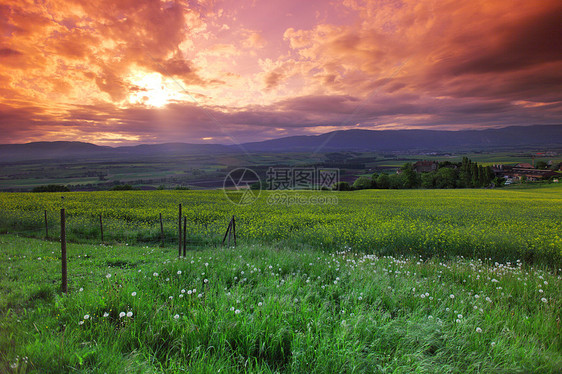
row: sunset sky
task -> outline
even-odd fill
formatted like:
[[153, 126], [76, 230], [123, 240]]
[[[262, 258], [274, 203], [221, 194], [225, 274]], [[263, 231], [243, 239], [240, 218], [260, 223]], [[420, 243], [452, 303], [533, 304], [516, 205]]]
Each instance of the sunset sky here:
[[246, 142], [293, 135], [318, 134], [340, 129], [476, 129], [517, 125], [562, 123], [562, 2], [558, 0], [451, 0], [341, 0], [153, 1], [149, 0], [53, 1], [0, 0], [0, 143], [69, 140], [108, 145], [175, 142], [214, 143]]

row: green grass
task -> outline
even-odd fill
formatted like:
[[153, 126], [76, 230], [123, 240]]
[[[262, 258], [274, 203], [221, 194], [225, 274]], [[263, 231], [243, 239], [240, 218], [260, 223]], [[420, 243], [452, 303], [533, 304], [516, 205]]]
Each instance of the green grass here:
[[[150, 247], [82, 245], [70, 244], [68, 249], [69, 293], [59, 294], [60, 249], [57, 243], [4, 235], [0, 237], [2, 275], [0, 282], [0, 372], [30, 372], [53, 373], [71, 372], [204, 373], [212, 372], [361, 373], [458, 373], [495, 372], [556, 373], [562, 370], [562, 341], [560, 335], [561, 278], [541, 268], [516, 263], [503, 265], [459, 258], [448, 260], [373, 256], [347, 250], [337, 253], [266, 245], [244, 246], [235, 249], [212, 248], [188, 253], [185, 259], [175, 258], [175, 250]], [[119, 314], [133, 312], [130, 318]]]

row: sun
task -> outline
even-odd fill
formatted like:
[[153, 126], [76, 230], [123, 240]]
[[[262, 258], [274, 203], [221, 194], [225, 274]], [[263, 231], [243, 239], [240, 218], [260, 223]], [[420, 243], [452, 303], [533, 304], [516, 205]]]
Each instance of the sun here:
[[132, 104], [142, 104], [148, 107], [162, 108], [172, 101], [181, 99], [181, 95], [178, 91], [173, 89], [173, 82], [169, 82], [165, 77], [158, 73], [138, 73], [129, 78], [129, 80], [133, 87], [129, 94], [128, 101]]

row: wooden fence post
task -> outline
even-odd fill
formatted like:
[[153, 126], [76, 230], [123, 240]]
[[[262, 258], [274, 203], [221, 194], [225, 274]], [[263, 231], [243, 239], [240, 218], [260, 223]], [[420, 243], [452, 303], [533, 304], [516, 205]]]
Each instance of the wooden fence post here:
[[178, 257], [181, 257], [182, 253], [182, 206], [183, 205], [179, 204], [178, 224]]
[[47, 210], [45, 210], [44, 212], [45, 226], [46, 238], [47, 240], [49, 236], [48, 229], [48, 223], [47, 214]]
[[228, 236], [228, 247], [230, 247], [230, 242], [232, 234], [232, 231], [234, 223], [234, 216], [233, 216], [230, 221], [225, 234], [223, 238], [222, 245], [224, 246], [225, 241], [227, 238]]
[[102, 214], [99, 215], [100, 227], [101, 241], [103, 245], [104, 240], [103, 229], [103, 227]]
[[183, 256], [186, 257], [186, 234], [187, 218], [188, 217], [184, 216], [183, 227]]
[[61, 288], [63, 293], [67, 293], [67, 267], [66, 244], [66, 233], [65, 226], [66, 222], [65, 215], [65, 210], [63, 207], [61, 210], [61, 231], [60, 235], [61, 245], [61, 261], [62, 269], [61, 267], [62, 279], [62, 283]]
[[232, 234], [232, 218], [229, 225], [228, 240], [228, 247], [229, 249], [231, 245], [230, 245]]

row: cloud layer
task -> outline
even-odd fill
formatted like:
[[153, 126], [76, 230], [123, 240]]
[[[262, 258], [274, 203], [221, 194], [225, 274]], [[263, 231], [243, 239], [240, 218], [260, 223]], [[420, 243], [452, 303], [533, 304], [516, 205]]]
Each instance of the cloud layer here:
[[346, 128], [431, 128], [454, 129], [536, 124], [562, 123], [562, 28], [559, 21], [562, 5], [559, 1], [477, 0], [464, 1], [430, 0], [346, 0], [341, 2], [281, 0], [213, 1], [104, 0], [95, 2], [4, 0], [0, 8], [0, 144], [47, 140], [77, 140], [110, 145], [176, 141], [230, 143], [301, 134], [313, 134]]

